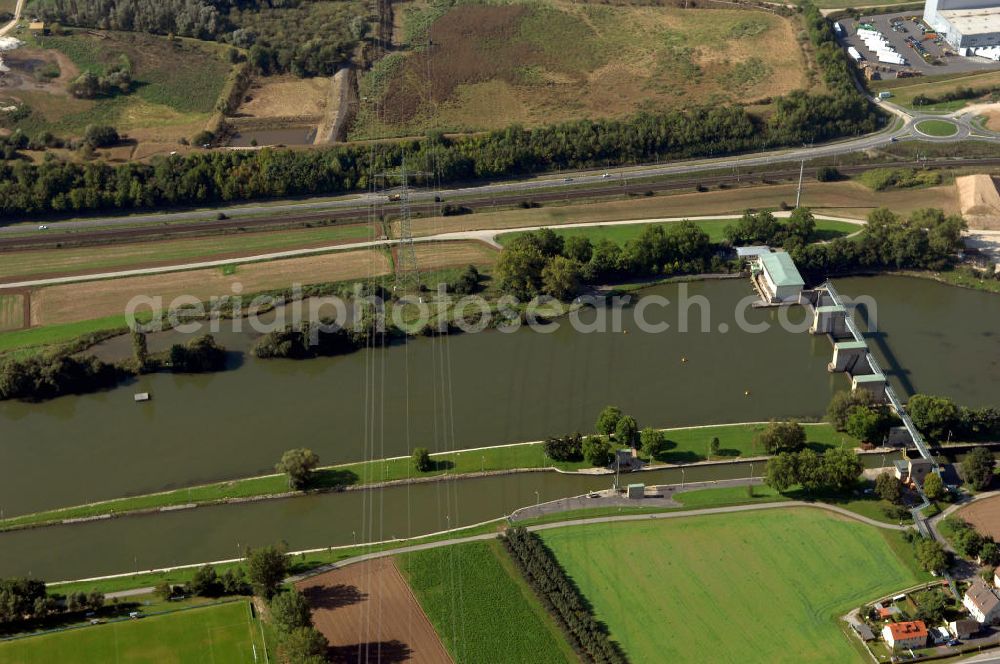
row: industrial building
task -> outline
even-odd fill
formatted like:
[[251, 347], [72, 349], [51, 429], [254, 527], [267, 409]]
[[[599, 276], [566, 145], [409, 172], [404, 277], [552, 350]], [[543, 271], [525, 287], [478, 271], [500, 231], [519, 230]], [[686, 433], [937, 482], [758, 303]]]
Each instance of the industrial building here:
[[994, 46], [1000, 46], [1000, 0], [926, 0], [923, 18], [928, 25], [935, 30], [955, 49], [970, 49], [963, 54], [974, 55], [976, 49], [984, 49]]
[[768, 303], [793, 303], [798, 301], [804, 282], [790, 256], [785, 251], [773, 252], [767, 251], [751, 258], [751, 273], [753, 282], [756, 286], [763, 300]]

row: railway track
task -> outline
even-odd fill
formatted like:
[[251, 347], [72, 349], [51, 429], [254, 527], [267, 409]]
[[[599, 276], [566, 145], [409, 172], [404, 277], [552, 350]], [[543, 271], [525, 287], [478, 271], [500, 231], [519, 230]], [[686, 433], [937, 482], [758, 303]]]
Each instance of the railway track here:
[[[48, 231], [38, 235], [0, 236], [0, 251], [9, 251], [145, 241], [184, 237], [204, 237], [222, 234], [306, 228], [318, 225], [367, 225], [369, 217], [368, 205], [360, 204], [353, 208], [259, 217], [202, 221], [182, 221], [138, 225], [132, 228], [110, 227], [87, 228], [75, 231]], [[681, 191], [695, 192], [699, 187], [712, 188], [754, 186], [798, 181], [799, 168], [790, 166], [786, 168], [753, 167], [727, 174], [633, 182], [620, 178], [579, 189], [497, 194], [466, 197], [453, 201], [475, 212], [526, 203], [533, 204], [580, 201]], [[1000, 166], [1000, 157], [954, 161], [916, 161], [894, 162], [876, 166], [870, 164], [837, 166], [841, 174], [852, 175], [883, 166], [901, 167]], [[437, 213], [441, 202], [412, 202], [411, 207], [419, 229], [419, 217]], [[819, 166], [809, 166], [804, 170], [805, 177], [814, 180]]]

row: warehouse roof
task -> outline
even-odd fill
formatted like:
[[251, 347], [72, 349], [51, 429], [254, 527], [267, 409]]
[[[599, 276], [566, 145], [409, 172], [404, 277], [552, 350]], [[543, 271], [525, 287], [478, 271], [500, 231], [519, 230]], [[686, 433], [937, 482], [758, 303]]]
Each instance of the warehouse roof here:
[[947, 20], [952, 27], [966, 36], [980, 34], [987, 34], [1000, 32], [1000, 8], [997, 7], [940, 10], [939, 15]]
[[776, 286], [804, 286], [804, 282], [793, 261], [787, 252], [774, 252], [760, 255], [760, 260], [763, 266], [773, 281]]

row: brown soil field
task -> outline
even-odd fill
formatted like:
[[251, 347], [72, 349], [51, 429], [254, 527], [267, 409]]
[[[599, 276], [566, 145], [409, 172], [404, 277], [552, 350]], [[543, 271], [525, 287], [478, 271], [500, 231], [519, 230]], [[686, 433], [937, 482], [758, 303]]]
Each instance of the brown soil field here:
[[324, 114], [332, 79], [320, 77], [303, 79], [290, 75], [257, 78], [252, 85], [234, 116], [234, 120], [238, 123], [245, 119], [263, 120], [274, 119], [295, 119], [299, 121], [309, 120], [318, 121]]
[[964, 519], [974, 526], [981, 534], [988, 535], [1000, 541], [1000, 496], [977, 501], [959, 510], [955, 515]]
[[416, 664], [446, 664], [452, 661], [427, 617], [391, 558], [387, 557], [344, 567], [300, 582], [295, 585], [307, 598], [312, 608], [313, 621], [329, 642], [328, 661], [356, 664], [410, 662]]
[[31, 322], [33, 326], [73, 322], [123, 314], [129, 301], [137, 296], [162, 297], [165, 307], [177, 296], [189, 295], [206, 302], [212, 297], [233, 294], [233, 284], [242, 284], [242, 294], [290, 287], [294, 282], [304, 285], [344, 280], [388, 273], [390, 264], [381, 252], [369, 250], [358, 250], [237, 266], [234, 274], [224, 276], [222, 268], [217, 268], [43, 287], [32, 294]]
[[992, 131], [1000, 132], [1000, 110], [994, 110], [983, 113], [986, 119], [985, 126]]
[[[363, 92], [383, 97], [383, 115], [378, 122], [362, 113], [353, 132], [358, 138], [383, 132], [405, 135], [431, 127], [447, 131], [470, 131], [505, 127], [515, 122], [536, 125], [586, 117], [621, 117], [645, 109], [680, 108], [735, 101], [752, 101], [782, 94], [806, 85], [805, 56], [797, 40], [798, 22], [764, 12], [722, 9], [685, 10], [677, 7], [617, 6], [550, 0], [531, 4], [459, 4], [437, 17], [423, 33], [420, 28], [436, 10], [421, 3], [404, 3], [395, 9], [410, 43], [401, 62], [397, 53], [375, 68], [363, 85]], [[393, 42], [405, 41], [398, 34]]]

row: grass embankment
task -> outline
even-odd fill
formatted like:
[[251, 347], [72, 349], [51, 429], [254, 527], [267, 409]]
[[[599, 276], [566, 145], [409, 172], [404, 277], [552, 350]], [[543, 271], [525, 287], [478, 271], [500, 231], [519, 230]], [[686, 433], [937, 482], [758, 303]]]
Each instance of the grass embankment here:
[[461, 544], [397, 556], [399, 569], [407, 579], [416, 597], [456, 663], [475, 662], [535, 662], [539, 664], [578, 661], [557, 626], [518, 572], [498, 541]]
[[[325, 467], [315, 471], [309, 489], [317, 490], [438, 476], [518, 469], [555, 468], [569, 472], [589, 467], [585, 461], [557, 462], [546, 457], [541, 442], [434, 454], [432, 470], [418, 473], [409, 457]], [[284, 475], [274, 474], [112, 500], [13, 517], [0, 521], [0, 530], [83, 518], [176, 506], [280, 494], [290, 491]], [[720, 439], [720, 454], [714, 458], [718, 460], [764, 453], [754, 447], [753, 438], [764, 425], [737, 424], [666, 430], [667, 449], [657, 460], [668, 463], [705, 461], [710, 442], [714, 436]], [[819, 450], [846, 444], [854, 446], [857, 442], [826, 424], [814, 424], [807, 427], [810, 448]]]
[[252, 255], [256, 253], [278, 251], [334, 243], [370, 240], [371, 229], [363, 224], [344, 224], [302, 229], [262, 232], [232, 233], [215, 236], [207, 243], [204, 238], [191, 238], [91, 247], [80, 247], [10, 252], [0, 266], [0, 278], [9, 280], [70, 273], [74, 274], [91, 272], [141, 268], [154, 264], [166, 264], [213, 260], [240, 254]]
[[119, 662], [154, 662], [161, 663], [210, 661], [216, 664], [233, 664], [257, 661], [263, 656], [264, 645], [258, 620], [251, 615], [249, 602], [244, 600], [143, 618], [36, 636], [0, 643], [0, 660], [8, 664]]
[[[666, 222], [657, 224], [640, 223], [558, 229], [553, 229], [556, 234], [565, 239], [571, 237], [585, 237], [593, 243], [606, 239], [623, 246], [627, 241], [638, 238], [646, 226], [667, 226], [674, 222]], [[816, 220], [817, 239], [826, 240], [845, 236], [861, 229], [859, 225], [836, 221]], [[693, 222], [709, 235], [710, 241], [721, 242], [724, 238], [724, 231], [726, 227], [736, 222], [735, 219], [705, 220], [697, 220]], [[524, 232], [513, 232], [500, 235], [497, 239], [500, 244], [505, 245]]]
[[850, 643], [841, 636], [835, 618], [869, 598], [930, 579], [915, 567], [912, 555], [900, 557], [901, 546], [907, 546], [898, 533], [887, 533], [815, 510], [791, 509], [664, 521], [606, 524], [561, 528], [540, 533], [547, 544], [633, 661], [845, 662], [857, 659]]

